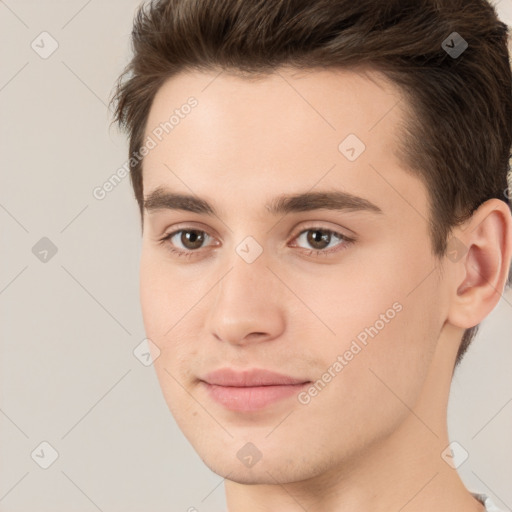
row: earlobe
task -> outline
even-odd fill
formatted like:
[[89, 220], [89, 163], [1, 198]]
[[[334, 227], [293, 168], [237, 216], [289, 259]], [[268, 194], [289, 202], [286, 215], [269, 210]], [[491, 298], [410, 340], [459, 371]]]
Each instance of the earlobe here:
[[492, 311], [499, 301], [507, 281], [512, 252], [512, 218], [509, 207], [503, 201], [496, 199], [491, 199], [482, 204], [474, 213], [472, 217], [465, 227], [456, 229], [454, 238], [467, 249], [463, 257], [456, 261], [449, 260], [449, 251], [446, 262], [447, 269], [451, 265], [458, 265], [453, 269], [453, 289], [448, 320], [452, 324], [465, 329], [470, 328], [478, 324]]

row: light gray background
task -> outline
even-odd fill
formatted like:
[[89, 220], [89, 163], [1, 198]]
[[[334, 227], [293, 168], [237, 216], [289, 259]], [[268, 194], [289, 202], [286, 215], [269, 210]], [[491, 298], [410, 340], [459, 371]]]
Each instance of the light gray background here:
[[[145, 337], [138, 299], [138, 273], [140, 237], [138, 211], [127, 176], [103, 201], [93, 198], [92, 189], [103, 184], [126, 161], [127, 141], [114, 127], [109, 130], [110, 117], [105, 107], [117, 77], [128, 60], [132, 17], [139, 0], [9, 1], [0, 3], [1, 62], [0, 81], [2, 185], [0, 191], [1, 252], [0, 285], [1, 328], [0, 381], [0, 512], [185, 511], [193, 506], [200, 512], [224, 510], [223, 479], [208, 470], [180, 432], [166, 406], [152, 367], [143, 365], [132, 353]], [[454, 378], [449, 413], [450, 435], [470, 453], [458, 470], [468, 488], [490, 494], [502, 509], [512, 510], [512, 389], [510, 376], [512, 317], [512, 291], [508, 291], [482, 327], [479, 335]], [[44, 30], [50, 33], [60, 47], [45, 60], [30, 47]], [[32, 247], [45, 236], [57, 246], [57, 253], [44, 263], [33, 254]], [[32, 458], [43, 460], [50, 452], [36, 448], [45, 440], [58, 452], [58, 459], [47, 469], [42, 469]], [[501, 0], [498, 7], [503, 19], [512, 25], [512, 0]]]

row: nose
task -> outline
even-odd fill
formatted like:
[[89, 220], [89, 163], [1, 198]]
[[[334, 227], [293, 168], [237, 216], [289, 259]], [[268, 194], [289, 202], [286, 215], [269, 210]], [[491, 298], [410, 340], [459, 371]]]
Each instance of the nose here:
[[271, 340], [279, 337], [285, 327], [285, 296], [283, 292], [283, 285], [267, 267], [266, 260], [263, 255], [253, 262], [249, 264], [236, 254], [230, 261], [231, 265], [230, 270], [212, 291], [214, 299], [207, 320], [206, 330], [218, 340], [237, 345], [243, 345]]

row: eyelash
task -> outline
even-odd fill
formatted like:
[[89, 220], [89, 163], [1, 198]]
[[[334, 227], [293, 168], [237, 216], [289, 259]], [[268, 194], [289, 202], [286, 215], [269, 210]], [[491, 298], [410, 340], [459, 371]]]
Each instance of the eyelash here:
[[[334, 253], [340, 252], [355, 242], [355, 239], [346, 236], [338, 232], [328, 229], [316, 226], [301, 230], [292, 240], [295, 240], [305, 233], [312, 231], [318, 231], [339, 238], [343, 243], [336, 244], [336, 248], [341, 246], [341, 248], [318, 250], [320, 249], [302, 249], [309, 257], [311, 255], [324, 257]], [[184, 250], [176, 249], [169, 241], [176, 235], [183, 232], [189, 232], [193, 231], [210, 236], [206, 231], [189, 227], [176, 230], [159, 239], [159, 243], [165, 246], [174, 256], [190, 258], [200, 252], [200, 249], [192, 250]]]

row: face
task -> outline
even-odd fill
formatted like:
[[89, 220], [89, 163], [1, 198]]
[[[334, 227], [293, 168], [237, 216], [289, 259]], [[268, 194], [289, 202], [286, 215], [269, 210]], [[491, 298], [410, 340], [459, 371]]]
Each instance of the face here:
[[[405, 102], [396, 89], [376, 74], [325, 70], [308, 72], [284, 69], [263, 79], [251, 80], [222, 73], [186, 72], [166, 81], [154, 99], [145, 133], [152, 141], [143, 166], [144, 195], [146, 200], [140, 279], [141, 302], [146, 334], [153, 344], [154, 364], [164, 397], [180, 428], [206, 464], [218, 474], [237, 482], [256, 483], [290, 482], [312, 478], [359, 457], [367, 446], [385, 438], [405, 421], [409, 412], [395, 396], [413, 405], [423, 390], [446, 306], [429, 239], [427, 191], [422, 184], [395, 156]], [[266, 370], [291, 378], [283, 379], [251, 371]], [[184, 202], [169, 194], [187, 195], [192, 198]]]

